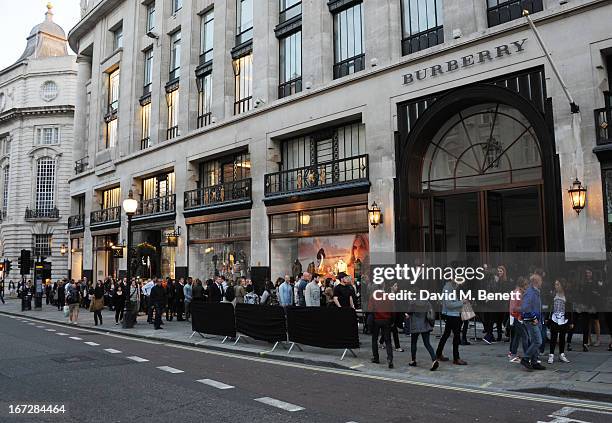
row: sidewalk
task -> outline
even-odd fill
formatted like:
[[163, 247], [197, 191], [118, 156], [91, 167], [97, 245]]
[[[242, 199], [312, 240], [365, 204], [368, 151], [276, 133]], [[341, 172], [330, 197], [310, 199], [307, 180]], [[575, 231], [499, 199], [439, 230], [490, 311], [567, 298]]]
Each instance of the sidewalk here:
[[[273, 345], [243, 337], [236, 346], [232, 341], [221, 344], [222, 337], [204, 339], [196, 334], [192, 339], [190, 322], [164, 321], [164, 330], [155, 331], [152, 325], [146, 324], [146, 316], [139, 316], [137, 325], [132, 329], [125, 329], [114, 323], [114, 313], [105, 309], [103, 313], [104, 326], [94, 327], [93, 313], [81, 309], [79, 325], [85, 328], [167, 342], [198, 346], [204, 348], [307, 364], [353, 370], [379, 376], [437, 384], [508, 391], [516, 391], [559, 396], [565, 396], [589, 400], [612, 402], [612, 352], [607, 351], [608, 336], [603, 336], [602, 346], [593, 348], [587, 353], [573, 351], [566, 353], [572, 363], [565, 364], [556, 362], [552, 365], [545, 364], [547, 371], [526, 372], [519, 364], [509, 362], [506, 356], [509, 343], [501, 343], [489, 345], [476, 341], [472, 345], [460, 347], [462, 358], [468, 362], [469, 366], [456, 366], [448, 362], [441, 363], [439, 370], [435, 372], [429, 371], [430, 360], [419, 338], [417, 360], [419, 367], [415, 368], [407, 366], [410, 359], [410, 338], [400, 333], [400, 341], [406, 352], [395, 353], [395, 369], [389, 370], [384, 364], [378, 365], [370, 363], [371, 351], [371, 339], [369, 335], [361, 335], [361, 349], [355, 351], [357, 359], [349, 353], [340, 361], [342, 350], [330, 350], [302, 345], [303, 352], [295, 347], [289, 356], [286, 349], [280, 346], [273, 352], [269, 352]], [[5, 305], [0, 304], [0, 313], [16, 315], [57, 323], [66, 323], [63, 312], [50, 305], [43, 305], [43, 309], [21, 312], [19, 299], [7, 299]], [[439, 323], [432, 335], [432, 346], [436, 347], [440, 330]], [[445, 356], [452, 356], [452, 339], [448, 341], [445, 350]], [[385, 362], [385, 351], [380, 350], [381, 362]], [[581, 337], [578, 333], [573, 339], [580, 342]], [[471, 327], [468, 336], [473, 336], [475, 330]], [[579, 349], [575, 341], [573, 347]], [[545, 360], [549, 355], [546, 349]]]

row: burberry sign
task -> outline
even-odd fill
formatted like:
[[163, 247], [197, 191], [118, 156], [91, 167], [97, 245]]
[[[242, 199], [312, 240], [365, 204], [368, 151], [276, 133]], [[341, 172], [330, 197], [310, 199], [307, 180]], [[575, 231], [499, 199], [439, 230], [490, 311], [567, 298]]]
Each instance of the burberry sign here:
[[403, 84], [407, 85], [443, 74], [452, 72], [473, 66], [477, 64], [485, 63], [502, 58], [502, 57], [523, 52], [527, 38], [524, 38], [518, 41], [514, 41], [508, 44], [503, 44], [493, 48], [484, 50], [455, 59], [451, 60], [409, 73], [403, 74]]

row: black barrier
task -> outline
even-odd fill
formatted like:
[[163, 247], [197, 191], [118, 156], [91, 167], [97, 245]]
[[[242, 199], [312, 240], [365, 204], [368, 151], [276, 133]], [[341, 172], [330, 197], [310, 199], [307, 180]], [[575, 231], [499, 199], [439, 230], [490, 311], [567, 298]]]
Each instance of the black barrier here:
[[299, 344], [335, 349], [354, 349], [359, 348], [359, 339], [357, 318], [355, 310], [351, 308], [325, 307], [286, 307], [289, 341]]
[[195, 332], [221, 336], [236, 337], [236, 331], [234, 311], [234, 306], [230, 303], [208, 303], [197, 301], [193, 301], [190, 306], [191, 308], [192, 330]]
[[271, 306], [237, 303], [235, 309], [236, 327], [236, 331], [255, 339], [271, 342], [287, 341], [287, 328], [284, 309], [279, 306]]

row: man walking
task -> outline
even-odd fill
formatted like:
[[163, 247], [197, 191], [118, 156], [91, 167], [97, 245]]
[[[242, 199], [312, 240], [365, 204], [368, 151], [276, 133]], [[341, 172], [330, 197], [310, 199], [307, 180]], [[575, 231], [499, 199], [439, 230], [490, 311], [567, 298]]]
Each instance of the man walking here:
[[458, 365], [467, 365], [467, 362], [461, 359], [459, 353], [459, 348], [461, 337], [461, 328], [462, 324], [461, 317], [461, 312], [463, 305], [463, 301], [458, 298], [457, 284], [453, 280], [448, 280], [444, 286], [443, 291], [444, 296], [442, 302], [442, 314], [445, 321], [445, 329], [437, 347], [436, 356], [438, 361], [448, 361], [448, 358], [443, 356], [444, 347], [451, 333], [453, 334], [453, 364]]
[[162, 323], [162, 318], [163, 308], [167, 300], [166, 296], [166, 292], [161, 284], [160, 280], [156, 278], [155, 285], [151, 290], [150, 299], [151, 303], [155, 310], [155, 315], [154, 326], [155, 330], [164, 329], [161, 327]]
[[143, 287], [142, 290], [145, 299], [145, 303], [147, 311], [147, 323], [153, 323], [153, 307], [150, 299], [151, 291], [155, 284], [151, 278]]
[[320, 307], [321, 303], [321, 290], [315, 276], [307, 285], [304, 290], [305, 304], [306, 307]]
[[283, 283], [281, 283], [278, 289], [279, 295], [279, 301], [280, 305], [284, 307], [289, 306], [293, 304], [293, 288], [290, 282], [290, 276], [286, 275], [284, 279]]
[[306, 272], [304, 272], [301, 279], [299, 281], [297, 285], [297, 292], [298, 306], [306, 306], [305, 291], [306, 287], [310, 281], [312, 277], [310, 273]]
[[521, 360], [521, 364], [528, 370], [545, 370], [545, 367], [538, 363], [538, 359], [539, 351], [543, 341], [542, 336], [542, 332], [540, 327], [542, 319], [542, 307], [540, 290], [542, 283], [542, 276], [537, 273], [533, 273], [530, 278], [531, 285], [524, 294], [521, 309], [524, 325], [529, 338], [529, 345], [524, 357]]

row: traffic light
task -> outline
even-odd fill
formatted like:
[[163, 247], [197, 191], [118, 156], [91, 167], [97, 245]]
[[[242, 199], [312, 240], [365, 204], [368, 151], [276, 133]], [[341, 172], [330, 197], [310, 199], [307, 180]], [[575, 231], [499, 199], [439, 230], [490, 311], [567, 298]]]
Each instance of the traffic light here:
[[32, 266], [31, 261], [31, 251], [22, 249], [18, 261], [20, 269], [20, 274], [22, 275], [26, 275], [30, 274], [30, 270]]
[[4, 269], [6, 273], [9, 273], [11, 269], [11, 260], [7, 260], [9, 259], [5, 260], [5, 269]]

